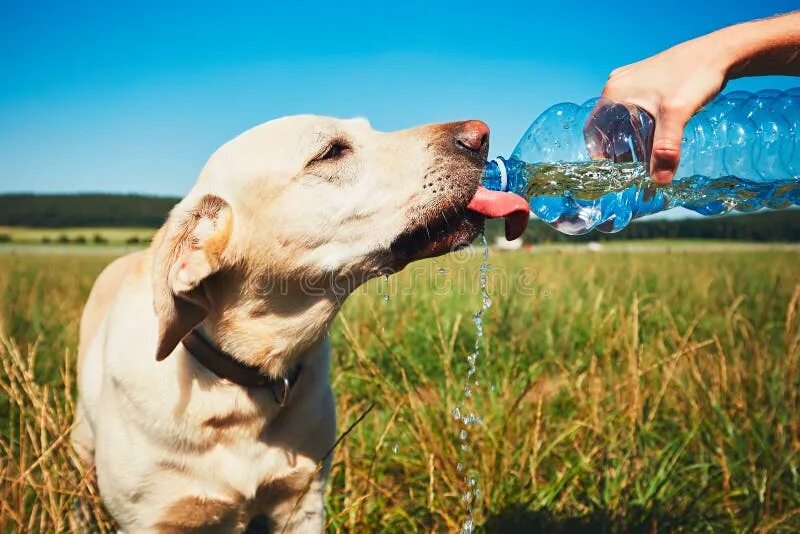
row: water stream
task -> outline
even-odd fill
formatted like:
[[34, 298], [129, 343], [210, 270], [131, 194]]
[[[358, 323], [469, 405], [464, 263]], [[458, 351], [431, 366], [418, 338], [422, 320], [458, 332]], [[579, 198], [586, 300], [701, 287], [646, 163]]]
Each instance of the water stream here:
[[475, 408], [473, 393], [480, 385], [476, 375], [478, 362], [483, 344], [483, 316], [491, 305], [491, 299], [488, 292], [488, 273], [490, 266], [488, 262], [489, 248], [485, 235], [481, 235], [483, 251], [479, 275], [479, 286], [481, 298], [481, 308], [474, 313], [472, 317], [476, 334], [473, 350], [467, 356], [468, 367], [464, 382], [463, 397], [456, 403], [451, 413], [458, 425], [459, 449], [459, 459], [456, 468], [462, 478], [464, 490], [461, 499], [465, 509], [465, 518], [460, 529], [461, 534], [471, 534], [474, 530], [475, 525], [474, 510], [481, 496], [478, 464], [473, 455], [471, 437], [483, 423]]

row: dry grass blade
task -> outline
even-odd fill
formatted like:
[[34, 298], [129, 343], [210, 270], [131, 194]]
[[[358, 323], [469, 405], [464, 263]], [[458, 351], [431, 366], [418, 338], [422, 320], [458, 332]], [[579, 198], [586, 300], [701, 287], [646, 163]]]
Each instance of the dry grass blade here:
[[[0, 448], [7, 460], [3, 462], [0, 483], [4, 497], [0, 511], [0, 531], [73, 531], [77, 529], [110, 532], [114, 530], [113, 522], [104, 510], [97, 496], [91, 478], [74, 467], [81, 464], [70, 447], [68, 438], [72, 423], [72, 404], [64, 399], [64, 390], [56, 394], [51, 386], [37, 382], [35, 378], [35, 367], [38, 356], [35, 345], [30, 348], [26, 358], [17, 345], [0, 333], [2, 367], [4, 372], [0, 377], [0, 396], [7, 404], [8, 423], [7, 430], [0, 434]], [[61, 372], [62, 380], [74, 371], [65, 365]]]

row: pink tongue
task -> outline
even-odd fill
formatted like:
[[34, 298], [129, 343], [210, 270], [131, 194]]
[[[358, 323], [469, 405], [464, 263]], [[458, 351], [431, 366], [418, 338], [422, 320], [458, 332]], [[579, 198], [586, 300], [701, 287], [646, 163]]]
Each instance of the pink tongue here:
[[481, 186], [474, 195], [467, 208], [487, 218], [505, 218], [505, 236], [507, 240], [512, 240], [522, 235], [527, 225], [530, 213], [528, 204], [524, 198], [512, 193], [493, 191]]

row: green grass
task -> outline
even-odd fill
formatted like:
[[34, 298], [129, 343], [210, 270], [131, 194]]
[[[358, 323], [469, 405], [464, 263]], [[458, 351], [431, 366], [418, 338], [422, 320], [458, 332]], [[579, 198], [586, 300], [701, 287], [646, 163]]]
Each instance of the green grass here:
[[[484, 317], [485, 335], [473, 402], [466, 407], [481, 414], [484, 425], [469, 427], [471, 450], [459, 452], [458, 426], [449, 413], [462, 394], [467, 356], [476, 339], [472, 316], [480, 303], [477, 288], [479, 258], [465, 253], [414, 265], [385, 283], [381, 279], [358, 291], [346, 304], [333, 329], [333, 381], [341, 430], [354, 421], [373, 403], [377, 405], [337, 448], [327, 499], [331, 531], [439, 532], [457, 529], [464, 515], [460, 497], [465, 489], [455, 464], [461, 460], [478, 477], [481, 494], [476, 516], [480, 528], [493, 532], [797, 531], [800, 527], [800, 258], [797, 250], [665, 251], [644, 254], [618, 249], [612, 254], [565, 254], [561, 249], [491, 254], [490, 288], [493, 304]], [[103, 516], [86, 478], [76, 471], [63, 437], [71, 409], [62, 392], [69, 389], [81, 307], [92, 282], [110, 255], [0, 254], [0, 317], [5, 375], [0, 377], [4, 420], [0, 441], [9, 457], [1, 460], [4, 502], [0, 512], [0, 530], [56, 528], [77, 498], [102, 522]], [[24, 371], [35, 367], [35, 385]], [[66, 355], [68, 372], [61, 372]]]

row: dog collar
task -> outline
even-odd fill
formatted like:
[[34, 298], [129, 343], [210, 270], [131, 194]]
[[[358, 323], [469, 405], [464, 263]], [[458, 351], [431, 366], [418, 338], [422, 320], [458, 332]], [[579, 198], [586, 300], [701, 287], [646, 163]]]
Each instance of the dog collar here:
[[241, 363], [232, 356], [219, 348], [197, 329], [193, 329], [189, 334], [182, 339], [182, 344], [195, 360], [221, 378], [246, 388], [266, 388], [271, 390], [276, 402], [281, 406], [285, 406], [292, 388], [299, 378], [302, 367], [302, 364], [296, 364], [285, 376], [273, 377], [264, 376], [257, 367]]

